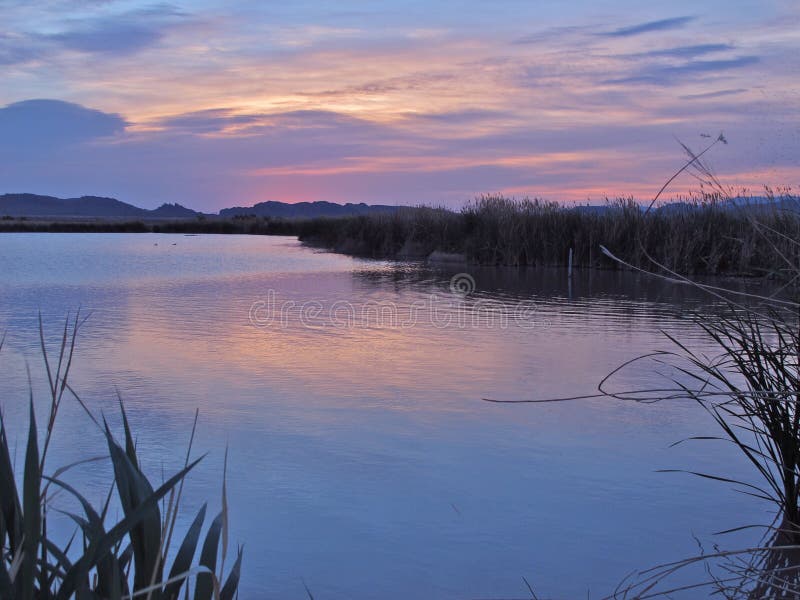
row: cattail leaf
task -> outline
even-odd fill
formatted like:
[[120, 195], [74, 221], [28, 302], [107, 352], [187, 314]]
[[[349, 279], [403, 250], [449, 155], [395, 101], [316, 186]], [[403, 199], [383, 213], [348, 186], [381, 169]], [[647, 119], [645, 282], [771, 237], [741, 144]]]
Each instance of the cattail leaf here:
[[29, 429], [25, 461], [23, 489], [23, 500], [24, 520], [23, 525], [24, 539], [23, 544], [24, 552], [21, 570], [20, 599], [25, 600], [34, 600], [34, 584], [36, 577], [38, 551], [41, 533], [41, 520], [40, 485], [41, 477], [36, 424], [33, 403], [31, 398], [29, 414]]
[[[113, 553], [109, 553], [99, 559], [96, 569], [97, 577], [97, 591], [102, 598], [116, 598], [122, 595], [122, 584], [123, 578], [121, 574], [123, 570]], [[68, 484], [54, 478], [46, 477], [50, 482], [61, 487], [76, 497], [82, 504], [88, 518], [84, 518], [69, 512], [64, 513], [79, 525], [89, 543], [102, 539], [106, 534], [102, 520], [87, 500]]]
[[200, 566], [206, 567], [210, 572], [198, 573], [195, 591], [195, 600], [211, 600], [214, 592], [214, 575], [216, 568], [218, 550], [223, 518], [223, 514], [221, 511], [211, 524], [208, 531], [204, 542], [199, 561]]
[[[72, 564], [67, 555], [68, 549], [62, 549], [49, 539], [43, 539], [42, 544], [46, 545], [48, 552], [55, 558], [56, 563], [52, 565], [52, 571], [51, 576], [48, 582], [48, 590], [52, 587], [54, 581], [57, 576], [62, 576], [71, 568]], [[1, 593], [0, 597], [4, 597]]]
[[9, 450], [7, 432], [2, 414], [0, 411], [0, 488], [4, 491], [0, 496], [0, 510], [3, 516], [5, 528], [9, 541], [9, 549], [12, 554], [16, 552], [22, 533], [21, 517], [22, 513], [20, 499]]
[[205, 456], [201, 456], [169, 479], [130, 513], [114, 526], [99, 540], [92, 542], [81, 557], [66, 574], [56, 596], [56, 600], [69, 600], [86, 578], [89, 572], [105, 554], [109, 552], [145, 518], [152, 512], [153, 507], [183, 479]]
[[86, 539], [91, 539], [95, 537], [92, 532], [92, 528], [88, 520], [81, 516], [67, 511], [61, 511], [64, 515], [69, 517], [73, 521], [77, 524]]
[[139, 465], [134, 442], [128, 422], [127, 416], [121, 396], [118, 395], [118, 399], [122, 417], [125, 436], [126, 453], [132, 464], [133, 464], [137, 471], [139, 471]]
[[129, 543], [125, 548], [121, 554], [120, 552], [119, 559], [122, 570], [126, 570], [133, 556], [133, 546]]
[[220, 567], [220, 577], [221, 579], [224, 568], [224, 564], [227, 556], [228, 542], [228, 532], [229, 528], [228, 515], [227, 486], [227, 474], [228, 452], [228, 448], [226, 444], [223, 468], [223, 472], [221, 508], [223, 517], [222, 520], [222, 529], [221, 533], [222, 545], [222, 557]]
[[233, 600], [237, 590], [240, 577], [241, 567], [243, 552], [242, 548], [239, 548], [236, 560], [222, 589], [220, 596], [220, 600]]
[[12, 581], [8, 572], [5, 559], [0, 560], [0, 598], [7, 598], [10, 600], [15, 600], [15, 595]]
[[[86, 514], [86, 521], [89, 526], [95, 528], [102, 527], [102, 520], [89, 501], [72, 486], [55, 477], [46, 475], [42, 478], [50, 483], [60, 487], [75, 497], [80, 503]], [[78, 523], [78, 519], [83, 520], [70, 513], [65, 513]]]
[[[162, 565], [160, 558], [162, 534], [160, 509], [157, 504], [152, 504], [142, 518], [131, 530], [130, 537], [133, 548], [134, 572], [134, 591], [146, 588], [150, 585], [155, 573], [156, 581], [160, 580]], [[146, 499], [152, 496], [153, 492], [152, 486], [134, 464], [129, 455], [115, 442], [106, 424], [106, 434], [115, 475], [115, 480], [121, 504], [126, 515], [130, 515], [139, 508]], [[126, 429], [126, 438], [129, 438], [129, 433]]]
[[6, 527], [4, 515], [2, 510], [0, 510], [0, 549], [5, 545], [6, 533]]
[[[191, 564], [198, 544], [203, 522], [208, 505], [204, 504], [199, 511], [186, 534], [183, 541], [180, 546], [170, 571], [168, 579], [172, 579], [183, 573], [188, 572], [191, 568]], [[185, 578], [171, 582], [166, 586], [163, 597], [166, 600], [177, 600], [184, 582]]]

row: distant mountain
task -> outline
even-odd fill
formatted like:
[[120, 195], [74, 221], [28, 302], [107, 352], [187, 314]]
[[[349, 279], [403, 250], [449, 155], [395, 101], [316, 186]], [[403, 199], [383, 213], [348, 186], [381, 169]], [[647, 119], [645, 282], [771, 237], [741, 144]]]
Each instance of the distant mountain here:
[[[25, 193], [0, 194], [0, 216], [52, 218], [66, 217], [77, 218], [101, 218], [172, 219], [195, 218], [203, 214], [178, 204], [163, 204], [158, 208], [151, 210], [140, 208], [113, 198], [90, 196], [63, 199], [55, 197]], [[223, 209], [218, 213], [222, 217], [245, 216], [249, 215], [288, 218], [331, 217], [393, 212], [397, 210], [395, 206], [358, 204], [338, 204], [322, 201], [291, 204], [273, 201], [259, 203], [251, 207], [235, 207]]]
[[612, 207], [608, 205], [579, 205], [575, 206], [564, 206], [568, 209], [574, 211], [578, 213], [595, 214], [602, 214], [610, 210]]
[[202, 214], [200, 213], [176, 203], [164, 203], [159, 207], [151, 211], [147, 211], [151, 217], [164, 218], [194, 218]]
[[[720, 201], [717, 206], [725, 210], [740, 209], [746, 209], [752, 211], [777, 209], [782, 210], [800, 212], [800, 198], [792, 196], [785, 196], [772, 198], [763, 196], [754, 196], [750, 197], [736, 197]], [[676, 201], [667, 201], [653, 206], [650, 211], [665, 214], [671, 214], [694, 211], [704, 205], [698, 202]], [[579, 205], [571, 207], [565, 204], [565, 208], [581, 213], [594, 214], [604, 214], [615, 210], [619, 210], [619, 206], [612, 204], [603, 204], [599, 205]], [[645, 202], [638, 205], [641, 211], [646, 210], [649, 204]]]
[[[212, 218], [217, 215], [204, 214], [175, 203], [166, 203], [155, 209], [144, 209], [109, 197], [87, 196], [65, 199], [49, 196], [25, 193], [0, 194], [0, 216], [25, 217], [48, 219], [62, 218], [167, 219], [192, 219], [202, 216]], [[220, 210], [219, 217], [252, 216], [292, 219], [301, 218], [352, 216], [381, 213], [387, 214], [409, 208], [386, 205], [371, 205], [360, 203], [338, 204], [324, 201], [292, 203], [265, 201], [250, 207], [233, 207]], [[789, 210], [800, 212], [800, 201], [795, 197], [784, 197], [773, 199], [761, 197], [727, 199], [721, 206], [729, 208], [746, 207], [750, 210], [773, 209]], [[656, 212], [670, 213], [694, 210], [697, 205], [687, 202], [673, 202], [653, 207]], [[599, 205], [579, 205], [565, 208], [584, 213], [602, 214], [617, 209], [614, 204]]]
[[[727, 210], [738, 209], [746, 209], [747, 211], [780, 210], [785, 211], [800, 212], [800, 201], [797, 197], [793, 196], [765, 197], [767, 196], [751, 196], [747, 197], [738, 197], [722, 200], [717, 206]], [[698, 208], [701, 204], [683, 201], [677, 201], [675, 202], [670, 202], [660, 205], [654, 209], [658, 212], [671, 214], [678, 212], [689, 212]]]
[[55, 217], [114, 218], [191, 218], [201, 214], [178, 204], [165, 204], [154, 210], [143, 209], [113, 198], [91, 196], [63, 199], [55, 197], [24, 193], [0, 195], [0, 216], [27, 217]]
[[783, 210], [800, 212], [800, 198], [797, 196], [790, 196], [771, 197], [757, 196], [759, 197], [737, 198], [733, 199], [733, 203], [740, 207], [757, 208], [777, 208]]
[[223, 217], [242, 216], [251, 215], [272, 217], [291, 218], [331, 217], [395, 212], [398, 207], [387, 205], [369, 205], [362, 203], [357, 204], [349, 203], [343, 205], [324, 201], [289, 203], [272, 201], [258, 203], [251, 207], [233, 207], [220, 210], [219, 214]]

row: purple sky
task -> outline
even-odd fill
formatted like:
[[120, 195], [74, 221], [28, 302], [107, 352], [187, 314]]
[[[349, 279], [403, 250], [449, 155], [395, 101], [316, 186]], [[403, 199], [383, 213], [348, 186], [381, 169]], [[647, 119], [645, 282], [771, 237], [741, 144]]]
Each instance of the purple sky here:
[[[558, 200], [600, 200], [621, 195], [652, 196], [684, 159], [676, 138], [696, 148], [723, 130], [730, 143], [714, 149], [711, 161], [723, 183], [760, 192], [761, 185], [796, 186], [800, 183], [800, 3], [794, 1], [641, 3], [498, 0], [414, 1], [267, 2], [204, 0], [173, 5], [121, 0], [5, 0], [0, 10], [0, 193], [25, 191], [63, 196], [106, 194], [147, 208], [174, 201], [204, 211], [268, 200], [460, 205], [479, 194], [496, 192]], [[674, 195], [697, 187], [688, 175], [675, 182]]]

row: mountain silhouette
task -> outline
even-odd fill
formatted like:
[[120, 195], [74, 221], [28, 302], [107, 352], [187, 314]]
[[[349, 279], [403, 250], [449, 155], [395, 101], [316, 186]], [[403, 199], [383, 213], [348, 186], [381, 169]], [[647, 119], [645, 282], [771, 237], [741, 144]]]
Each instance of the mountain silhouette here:
[[65, 199], [49, 196], [25, 193], [0, 195], [0, 215], [16, 217], [37, 217], [130, 218], [161, 218], [194, 217], [201, 214], [177, 204], [165, 204], [154, 210], [143, 209], [113, 198], [94, 196], [85, 196]]
[[[175, 203], [166, 203], [155, 209], [144, 209], [114, 198], [95, 196], [85, 196], [63, 199], [58, 197], [25, 193], [0, 194], [0, 216], [39, 218], [123, 218], [146, 219], [176, 219], [195, 218], [204, 214]], [[251, 216], [285, 218], [328, 217], [358, 215], [380, 212], [386, 213], [395, 211], [396, 207], [387, 205], [347, 204], [343, 205], [325, 201], [303, 202], [293, 204], [274, 201], [257, 203], [251, 207], [231, 207], [219, 211], [220, 217]]]
[[242, 216], [250, 215], [289, 218], [328, 217], [361, 215], [378, 212], [385, 213], [395, 212], [398, 207], [387, 205], [368, 205], [363, 203], [355, 204], [351, 203], [340, 204], [324, 201], [289, 203], [274, 201], [259, 202], [251, 207], [233, 207], [220, 210], [219, 215], [223, 217]]

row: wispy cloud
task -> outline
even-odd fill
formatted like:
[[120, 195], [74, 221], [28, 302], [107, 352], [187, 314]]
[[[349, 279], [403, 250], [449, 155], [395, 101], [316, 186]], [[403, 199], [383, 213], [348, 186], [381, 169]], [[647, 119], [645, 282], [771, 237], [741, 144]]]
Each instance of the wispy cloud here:
[[720, 90], [695, 94], [688, 94], [679, 97], [682, 99], [690, 100], [703, 99], [711, 99], [741, 94], [747, 92], [747, 89], [743, 88], [738, 88], [734, 89], [730, 89]]
[[57, 42], [69, 49], [89, 53], [105, 53], [113, 55], [123, 55], [135, 53], [158, 43], [164, 36], [176, 18], [187, 16], [171, 5], [164, 4], [83, 21], [60, 32], [46, 35], [47, 39]]
[[701, 60], [693, 61], [680, 65], [662, 65], [645, 67], [632, 75], [615, 79], [611, 79], [603, 82], [609, 84], [651, 84], [661, 86], [673, 85], [681, 82], [685, 79], [703, 75], [719, 73], [750, 66], [759, 62], [759, 56], [743, 56], [739, 58], [715, 60]]
[[157, 42], [163, 35], [160, 29], [156, 27], [124, 23], [111, 22], [97, 23], [89, 27], [52, 35], [50, 39], [62, 43], [66, 48], [86, 52], [106, 52], [112, 54], [127, 54], [136, 52]]
[[39, 56], [39, 51], [31, 45], [29, 40], [24, 35], [14, 34], [0, 33], [0, 66], [5, 65], [15, 65], [25, 63], [31, 61]]
[[152, 124], [156, 127], [178, 132], [197, 134], [216, 133], [228, 130], [239, 130], [256, 124], [260, 122], [261, 117], [256, 114], [239, 114], [230, 108], [217, 108], [185, 113], [157, 120]]
[[545, 42], [557, 40], [562, 40], [566, 37], [570, 37], [588, 33], [594, 30], [593, 26], [562, 26], [549, 28], [541, 31], [520, 36], [512, 40], [512, 45], [518, 45], [539, 44]]
[[[60, 98], [84, 105], [53, 102], [0, 108], [0, 178], [6, 187], [58, 194], [103, 193], [150, 205], [173, 200], [207, 210], [264, 199], [460, 203], [486, 190], [561, 198], [646, 193], [681, 158], [672, 136], [691, 141], [707, 129], [726, 131], [732, 143], [719, 153], [718, 171], [764, 172], [765, 164], [798, 156], [795, 74], [800, 66], [800, 40], [791, 25], [800, 14], [800, 7], [785, 2], [694, 17], [697, 0], [674, 0], [672, 18], [646, 22], [621, 0], [604, 5], [601, 22], [590, 3], [520, 3], [516, 0], [462, 0], [458, 10], [436, 11], [423, 2], [387, 3], [365, 9], [363, 0], [340, 0], [335, 17], [321, 2], [256, 3], [245, 0], [204, 0], [193, 3], [190, 15], [165, 4], [141, 8], [148, 0], [14, 2], [3, 9], [4, 33], [0, 34], [0, 105], [30, 98]], [[758, 154], [751, 149], [768, 137], [769, 141]], [[515, 10], [499, 10], [502, 1]]]
[[695, 18], [691, 16], [676, 17], [646, 22], [630, 26], [620, 28], [610, 31], [601, 33], [600, 35], [611, 37], [628, 37], [648, 33], [677, 29], [685, 27]]
[[466, 109], [446, 112], [432, 113], [412, 114], [411, 118], [428, 121], [458, 125], [469, 125], [481, 122], [492, 121], [514, 118], [514, 114], [506, 111], [501, 111], [481, 109]]
[[684, 58], [688, 59], [709, 54], [735, 50], [735, 46], [728, 44], [721, 44], [700, 44], [674, 47], [643, 52], [629, 55], [636, 58], [643, 57], [649, 57], [656, 58], [660, 57], [679, 58]]

